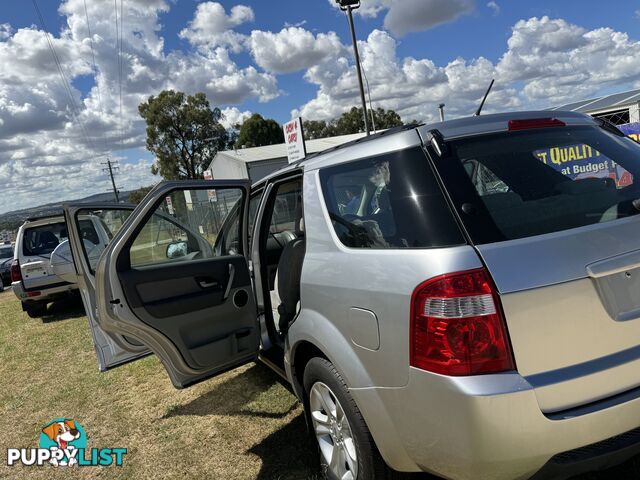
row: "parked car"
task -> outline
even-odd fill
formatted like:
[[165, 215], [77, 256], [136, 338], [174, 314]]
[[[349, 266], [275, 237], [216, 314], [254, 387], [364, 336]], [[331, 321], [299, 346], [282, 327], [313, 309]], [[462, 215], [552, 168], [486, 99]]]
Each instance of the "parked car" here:
[[8, 244], [0, 244], [0, 291], [4, 290], [5, 286], [11, 286], [11, 264], [13, 260], [14, 255], [14, 251], [13, 247], [10, 243]]
[[175, 388], [182, 388], [257, 359], [286, 376], [302, 403], [323, 464], [330, 478], [352, 479], [387, 478], [396, 472], [429, 472], [451, 479], [510, 479], [549, 475], [560, 478], [618, 463], [640, 451], [640, 182], [640, 146], [600, 120], [570, 112], [524, 112], [468, 118], [383, 132], [296, 163], [251, 186], [244, 180], [166, 182], [152, 190], [115, 234], [94, 268], [87, 258], [80, 225], [90, 206], [66, 205], [65, 214], [78, 278], [103, 371], [152, 352], [159, 356]]
[[[65, 258], [64, 251], [68, 236], [67, 227], [63, 216], [52, 216], [48, 217], [28, 219], [20, 228], [16, 238], [15, 254], [10, 268], [13, 291], [22, 304], [23, 311], [33, 318], [42, 317], [46, 312], [48, 303], [70, 295], [77, 292], [78, 288], [75, 282], [65, 281], [54, 273], [55, 262], [51, 264], [52, 258], [64, 262]], [[83, 238], [92, 244], [106, 246], [110, 238], [99, 233], [103, 230], [98, 227], [96, 218], [81, 219], [79, 226]], [[66, 256], [69, 267], [74, 268], [69, 251]]]

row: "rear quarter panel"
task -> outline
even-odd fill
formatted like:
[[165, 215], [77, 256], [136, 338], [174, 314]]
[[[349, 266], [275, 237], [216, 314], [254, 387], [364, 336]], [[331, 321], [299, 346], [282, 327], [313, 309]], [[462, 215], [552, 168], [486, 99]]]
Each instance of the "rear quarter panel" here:
[[[406, 385], [409, 377], [409, 321], [411, 296], [417, 285], [430, 278], [448, 272], [480, 268], [482, 264], [471, 246], [436, 249], [413, 249], [383, 250], [353, 249], [344, 247], [334, 233], [322, 196], [318, 170], [305, 172], [304, 185], [305, 224], [307, 244], [301, 282], [301, 313], [289, 330], [289, 340], [294, 356], [296, 345], [303, 341], [309, 341], [323, 351], [341, 373], [350, 388], [377, 386], [394, 387]], [[348, 313], [354, 307], [374, 312], [378, 320], [380, 342], [378, 349], [365, 348], [353, 342], [354, 326]]]

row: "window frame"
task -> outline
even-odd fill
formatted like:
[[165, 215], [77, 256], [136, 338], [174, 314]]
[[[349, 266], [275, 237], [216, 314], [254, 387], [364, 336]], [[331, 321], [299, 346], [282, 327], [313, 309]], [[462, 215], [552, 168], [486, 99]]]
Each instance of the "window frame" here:
[[[246, 188], [245, 182], [241, 182], [232, 180], [212, 180], [218, 184], [214, 186], [207, 185], [201, 180], [193, 181], [177, 181], [167, 182], [171, 187], [168, 191], [154, 201], [144, 212], [139, 212], [137, 208], [129, 218], [128, 221], [136, 221], [136, 225], [133, 231], [127, 235], [127, 239], [116, 259], [115, 266], [117, 272], [120, 273], [135, 269], [143, 269], [147, 266], [132, 266], [130, 260], [130, 251], [132, 246], [140, 233], [147, 224], [149, 220], [156, 212], [165, 199], [176, 191], [195, 190], [241, 190], [240, 203], [243, 213], [241, 217], [239, 225], [240, 237], [241, 237], [240, 246], [241, 251], [236, 256], [247, 256], [247, 234], [245, 226], [248, 210], [245, 205], [249, 197], [250, 188]], [[235, 255], [221, 255], [219, 258], [233, 257]], [[123, 225], [121, 232], [128, 229], [129, 225]], [[140, 214], [142, 214], [142, 219], [137, 220]], [[149, 266], [160, 265], [164, 264], [150, 264]], [[184, 228], [182, 225], [176, 225], [180, 228]], [[202, 184], [194, 184], [195, 181]], [[174, 262], [167, 262], [166, 264], [171, 264]], [[214, 250], [215, 245], [210, 247]]]

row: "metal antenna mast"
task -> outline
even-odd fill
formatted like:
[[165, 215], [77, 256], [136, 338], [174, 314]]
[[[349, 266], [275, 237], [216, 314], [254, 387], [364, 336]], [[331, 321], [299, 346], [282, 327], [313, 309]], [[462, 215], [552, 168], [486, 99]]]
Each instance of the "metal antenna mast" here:
[[342, 10], [347, 13], [352, 39], [355, 57], [355, 60], [360, 91], [361, 101], [363, 110], [364, 124], [367, 135], [370, 135], [370, 130], [366, 99], [365, 95], [360, 58], [357, 43], [352, 11], [360, 7], [360, 0], [336, 0]]

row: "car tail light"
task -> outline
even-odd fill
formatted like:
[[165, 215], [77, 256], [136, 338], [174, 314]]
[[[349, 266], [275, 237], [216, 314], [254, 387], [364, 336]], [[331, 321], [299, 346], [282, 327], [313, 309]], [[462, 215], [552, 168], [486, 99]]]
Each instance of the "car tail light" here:
[[18, 259], [14, 259], [11, 265], [11, 281], [14, 282], [21, 282], [22, 280], [22, 275], [21, 270]]
[[32, 292], [27, 292], [27, 297], [30, 298], [37, 297], [41, 295], [41, 292], [39, 291], [36, 291]]
[[439, 276], [427, 281], [417, 287], [412, 295], [411, 328], [411, 349], [410, 362], [412, 366], [435, 373], [452, 376], [463, 376], [492, 373], [515, 369], [513, 358], [496, 289], [486, 269], [478, 269]]
[[508, 131], [520, 131], [524, 130], [545, 128], [558, 127], [563, 127], [567, 125], [563, 122], [555, 118], [540, 118], [536, 119], [532, 119], [510, 120], [508, 123]]

